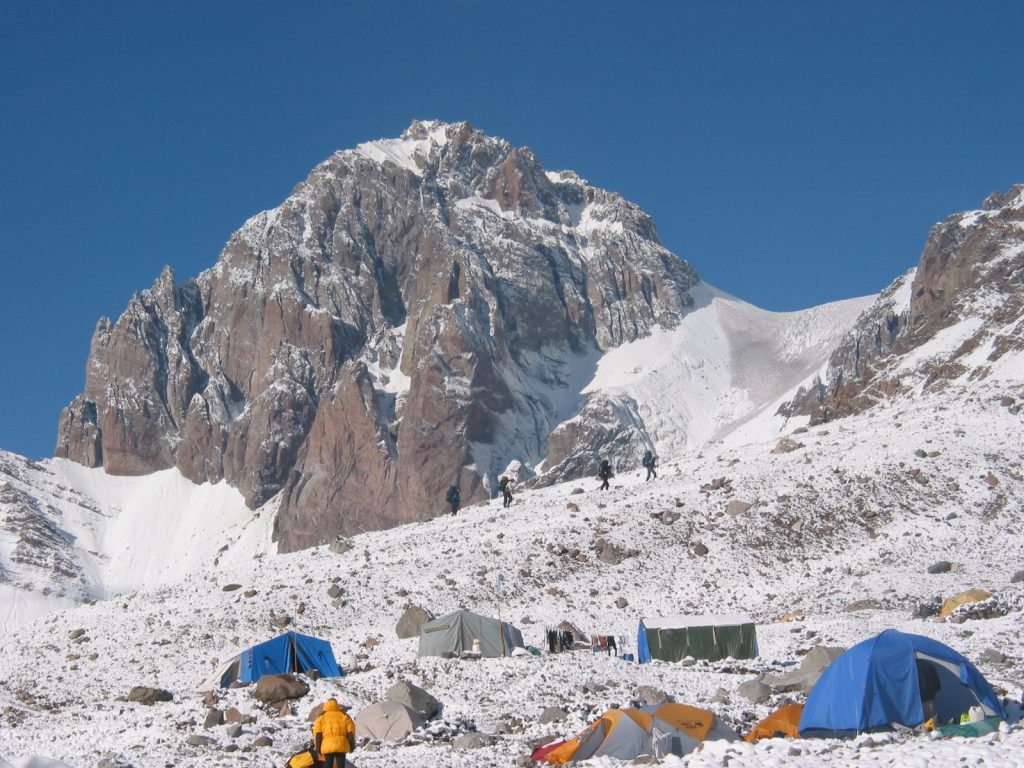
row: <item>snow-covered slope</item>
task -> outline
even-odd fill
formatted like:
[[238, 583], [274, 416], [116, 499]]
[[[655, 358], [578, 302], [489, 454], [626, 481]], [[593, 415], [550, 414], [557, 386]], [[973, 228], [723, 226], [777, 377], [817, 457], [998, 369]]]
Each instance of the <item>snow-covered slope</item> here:
[[[845, 420], [788, 434], [798, 448], [776, 454], [774, 439], [665, 457], [657, 480], [645, 484], [637, 473], [620, 473], [609, 492], [599, 493], [592, 479], [523, 492], [508, 511], [495, 502], [467, 508], [460, 515], [357, 536], [352, 549], [339, 556], [322, 547], [289, 555], [250, 556], [193, 570], [178, 581], [45, 617], [8, 633], [0, 666], [0, 757], [46, 754], [72, 765], [93, 765], [108, 752], [136, 765], [278, 765], [307, 738], [309, 708], [331, 694], [360, 710], [402, 677], [427, 688], [443, 703], [442, 719], [408, 743], [357, 749], [355, 760], [361, 768], [413, 766], [515, 766], [539, 737], [572, 735], [603, 708], [636, 699], [639, 685], [655, 686], [685, 702], [711, 708], [740, 729], [788, 699], [783, 694], [757, 705], [737, 694], [738, 685], [760, 672], [782, 673], [816, 644], [849, 646], [888, 626], [929, 635], [965, 652], [1002, 692], [1019, 699], [1024, 681], [1020, 627], [1024, 587], [1013, 578], [1024, 562], [1019, 410], [1004, 383], [990, 377], [966, 393], [958, 388], [900, 396]], [[474, 662], [417, 658], [415, 640], [396, 640], [394, 624], [408, 603], [440, 614], [460, 606], [509, 618], [523, 629], [528, 644], [541, 645], [543, 627], [567, 618], [586, 632], [634, 636], [639, 617], [682, 613], [749, 613], [757, 620], [762, 657], [750, 663], [632, 665], [589, 652]], [[217, 707], [234, 706], [256, 719], [235, 737], [220, 726], [203, 730], [206, 707], [194, 688], [227, 656], [276, 633], [284, 615], [294, 629], [328, 638], [351, 674], [339, 680], [317, 680], [289, 717], [261, 709], [246, 688], [219, 693]], [[716, 745], [665, 766], [959, 765], [963, 757], [990, 765], [1020, 766], [1024, 734], [1014, 728], [973, 743], [899, 734], [852, 741], [764, 742], [756, 746]], [[912, 619], [916, 607], [974, 586], [996, 593], [987, 618]], [[150, 708], [120, 700], [134, 684], [171, 689], [175, 701]], [[454, 750], [451, 737], [472, 727], [496, 739], [489, 748]], [[556, 704], [569, 712], [565, 723], [538, 725], [540, 711]], [[600, 543], [614, 545], [622, 560], [614, 565], [595, 556]], [[780, 616], [797, 609], [807, 615], [803, 621], [778, 623]], [[946, 574], [926, 572], [939, 559], [955, 564]], [[238, 753], [263, 734], [274, 744]], [[499, 574], [506, 587], [499, 606], [492, 586]], [[205, 747], [186, 744], [193, 734], [211, 738]], [[338, 600], [326, 593], [334, 582], [345, 591]], [[753, 505], [730, 515], [730, 500]]]
[[786, 421], [775, 414], [778, 404], [792, 396], [793, 392], [820, 368], [836, 343], [876, 297], [865, 297], [832, 303], [797, 312], [779, 313], [765, 311], [702, 283], [693, 290], [695, 306], [674, 330], [655, 329], [649, 337], [612, 349], [600, 359], [595, 377], [583, 391], [627, 396], [635, 401], [660, 455], [672, 456], [721, 438], [760, 416], [756, 429], [745, 428], [744, 440], [771, 437], [784, 427]]
[[72, 606], [76, 601], [105, 598], [174, 581], [197, 569], [238, 556], [248, 559], [269, 549], [274, 502], [255, 512], [248, 510], [240, 494], [225, 483], [195, 485], [172, 469], [141, 477], [117, 477], [58, 458], [36, 463], [10, 453], [0, 453], [0, 635], [48, 611]]

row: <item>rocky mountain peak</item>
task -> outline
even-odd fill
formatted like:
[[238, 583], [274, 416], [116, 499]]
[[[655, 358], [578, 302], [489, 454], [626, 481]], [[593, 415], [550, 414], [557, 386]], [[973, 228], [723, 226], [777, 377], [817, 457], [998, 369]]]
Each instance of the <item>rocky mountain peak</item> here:
[[[693, 302], [690, 291], [699, 280], [689, 265], [662, 247], [650, 216], [618, 195], [592, 186], [572, 172], [547, 172], [533, 153], [462, 123], [415, 121], [399, 138], [374, 141], [335, 154], [316, 167], [280, 206], [252, 217], [231, 237], [213, 268], [181, 284], [167, 267], [151, 288], [135, 295], [118, 321], [98, 324], [88, 362], [85, 391], [61, 413], [56, 454], [118, 474], [138, 474], [175, 466], [196, 483], [226, 478], [255, 507], [282, 493], [276, 531], [283, 549], [307, 546], [333, 536], [428, 517], [443, 511], [444, 487], [458, 482], [467, 501], [491, 495], [498, 475], [513, 464], [561, 473], [589, 471], [588, 459], [559, 439], [553, 456], [548, 438], [560, 424], [588, 410], [580, 392], [601, 352], [677, 323]], [[589, 412], [636, 414], [626, 405], [590, 407]], [[642, 423], [628, 426], [642, 436]]]

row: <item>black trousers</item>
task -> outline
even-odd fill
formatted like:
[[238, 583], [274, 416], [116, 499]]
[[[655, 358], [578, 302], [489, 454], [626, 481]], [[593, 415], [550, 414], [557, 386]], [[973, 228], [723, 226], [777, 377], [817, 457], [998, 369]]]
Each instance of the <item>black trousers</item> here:
[[511, 492], [507, 491], [503, 491], [503, 506], [506, 507], [512, 503], [513, 499]]
[[609, 489], [609, 478], [607, 477], [603, 477], [605, 478], [601, 478], [603, 482], [599, 489], [602, 490]]
[[325, 768], [346, 768], [347, 757], [347, 753], [331, 753], [323, 755]]

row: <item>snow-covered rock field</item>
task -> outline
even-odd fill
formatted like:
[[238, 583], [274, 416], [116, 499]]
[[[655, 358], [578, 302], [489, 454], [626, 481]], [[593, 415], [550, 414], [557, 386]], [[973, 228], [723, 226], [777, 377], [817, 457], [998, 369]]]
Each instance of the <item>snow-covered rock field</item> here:
[[[9, 453], [3, 460], [30, 484], [32, 472], [50, 478], [49, 506], [82, 522], [91, 515], [121, 536], [97, 536], [96, 565], [116, 586], [98, 600], [37, 617], [9, 618], [0, 656], [0, 756], [22, 767], [42, 755], [70, 766], [279, 766], [308, 739], [307, 713], [330, 695], [358, 712], [402, 678], [429, 690], [444, 707], [438, 719], [405, 742], [362, 745], [352, 759], [361, 768], [409, 766], [516, 766], [543, 737], [570, 737], [611, 704], [628, 706], [643, 685], [661, 689], [681, 702], [708, 708], [741, 732], [795, 694], [783, 694], [757, 705], [737, 694], [738, 685], [762, 673], [783, 674], [815, 645], [848, 647], [888, 627], [926, 635], [951, 645], [976, 663], [1000, 694], [1019, 701], [1024, 688], [1023, 585], [1012, 580], [1024, 566], [1021, 419], [1013, 376], [985, 380], [884, 402], [861, 415], [808, 428], [791, 421], [781, 433], [705, 444], [700, 450], [662, 456], [658, 479], [645, 483], [641, 472], [623, 472], [604, 493], [593, 478], [520, 493], [507, 511], [498, 500], [430, 521], [357, 536], [343, 555], [323, 547], [288, 555], [274, 554], [267, 509], [249, 515], [227, 488], [180, 486], [174, 477], [115, 478], [56, 459], [33, 469]], [[527, 644], [544, 648], [544, 628], [568, 619], [585, 632], [625, 636], [633, 653], [639, 618], [684, 613], [748, 613], [757, 621], [761, 658], [751, 661], [637, 665], [588, 651], [473, 661], [418, 657], [416, 639], [397, 640], [394, 625], [410, 603], [440, 615], [459, 607], [507, 619], [522, 629]], [[969, 741], [906, 733], [864, 736], [856, 739], [709, 743], [690, 756], [664, 759], [666, 766], [1024, 766], [1024, 732], [1012, 723], [993, 735]], [[224, 725], [203, 729], [207, 708], [196, 688], [222, 662], [242, 649], [279, 634], [287, 616], [287, 628], [329, 639], [347, 676], [316, 680], [288, 717], [263, 710], [248, 687], [221, 691], [215, 704], [256, 718], [232, 738]], [[995, 594], [986, 608], [945, 619], [913, 617], [918, 607], [977, 586]], [[137, 684], [168, 689], [174, 701], [147, 706], [125, 700]], [[495, 738], [492, 746], [455, 750], [451, 738], [471, 728]], [[568, 720], [541, 726], [537, 717], [550, 705], [564, 708]], [[200, 494], [204, 514], [185, 513], [182, 493]], [[599, 547], [614, 544], [622, 562], [610, 564], [597, 557]], [[941, 559], [954, 564], [946, 573], [927, 573]], [[78, 491], [99, 503], [71, 504]], [[805, 618], [780, 623], [782, 615], [797, 611]], [[210, 738], [209, 745], [189, 745], [196, 734]], [[252, 747], [258, 736], [270, 737], [271, 746]], [[335, 583], [344, 591], [337, 599], [326, 592]], [[600, 757], [590, 765], [619, 765]]]

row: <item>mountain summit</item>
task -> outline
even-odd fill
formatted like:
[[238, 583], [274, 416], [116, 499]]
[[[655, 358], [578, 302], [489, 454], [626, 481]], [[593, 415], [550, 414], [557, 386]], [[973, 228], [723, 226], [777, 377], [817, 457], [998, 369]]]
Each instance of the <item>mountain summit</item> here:
[[465, 123], [414, 122], [398, 139], [371, 142], [335, 154], [316, 168], [279, 207], [251, 218], [228, 242], [214, 267], [181, 284], [167, 267], [151, 289], [135, 294], [119, 320], [100, 319], [93, 338], [83, 393], [64, 409], [55, 454], [115, 474], [143, 474], [174, 466], [196, 483], [228, 479], [254, 508], [281, 493], [276, 532], [282, 550], [305, 547], [333, 536], [430, 517], [443, 508], [444, 488], [457, 482], [468, 501], [491, 496], [499, 474], [513, 469], [524, 479], [536, 466], [561, 474], [590, 470], [566, 440], [548, 440], [557, 426], [579, 414], [586, 402], [579, 392], [592, 376], [601, 353], [678, 323], [694, 302], [691, 292], [700, 280], [690, 265], [661, 246], [652, 217], [617, 194], [593, 187], [572, 172], [546, 172], [532, 152], [487, 135]]

